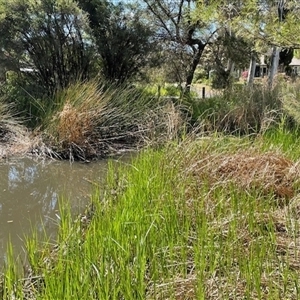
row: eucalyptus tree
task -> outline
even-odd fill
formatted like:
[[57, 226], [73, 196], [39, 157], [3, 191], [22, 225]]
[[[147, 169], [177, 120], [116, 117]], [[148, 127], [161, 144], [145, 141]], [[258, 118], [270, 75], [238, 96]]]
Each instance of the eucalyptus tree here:
[[[299, 34], [300, 28], [300, 5], [298, 0], [246, 0], [242, 1], [236, 0], [199, 0], [197, 3], [198, 13], [195, 17], [201, 15], [201, 19], [203, 19], [202, 11], [208, 11], [205, 15], [209, 17], [215, 25], [221, 27], [228, 29], [229, 27], [236, 38], [240, 37], [246, 40], [252, 45], [250, 70], [254, 71], [255, 67], [255, 62], [260, 53], [265, 53], [272, 49], [271, 66], [269, 76], [269, 85], [272, 86], [273, 79], [277, 71], [277, 67], [279, 62], [279, 54], [282, 49], [296, 48], [300, 48], [300, 38]], [[252, 79], [250, 75], [249, 82], [251, 83]], [[254, 74], [254, 72], [249, 72], [249, 74]]]
[[155, 37], [157, 41], [163, 45], [165, 52], [168, 57], [170, 52], [176, 61], [177, 68], [180, 63], [181, 65], [181, 70], [184, 70], [185, 89], [186, 93], [190, 91], [190, 87], [193, 80], [195, 71], [199, 63], [205, 48], [214, 37], [217, 30], [211, 23], [207, 23], [200, 18], [196, 19], [192, 17], [196, 8], [196, 1], [190, 0], [142, 0], [146, 6], [146, 9], [151, 22], [155, 27]]
[[233, 72], [237, 67], [243, 69], [248, 62], [251, 55], [252, 41], [245, 36], [238, 34], [238, 23], [245, 5], [245, 1], [237, 0], [225, 0], [221, 1], [217, 0], [211, 0], [209, 1], [198, 1], [197, 3], [196, 10], [193, 16], [194, 20], [199, 20], [199, 17], [206, 22], [212, 24], [217, 30], [216, 38], [209, 44], [209, 51], [214, 55], [210, 55], [215, 59], [214, 67], [215, 73], [214, 79], [215, 83], [221, 87], [225, 87], [231, 84]]
[[229, 33], [225, 27], [223, 30], [219, 30], [218, 34], [218, 38], [212, 43], [208, 47], [205, 52], [209, 53], [209, 55], [205, 54], [205, 60], [206, 61], [202, 60], [201, 64], [206, 64], [210, 61], [210, 69], [214, 70], [214, 75], [212, 78], [212, 83], [213, 87], [218, 88], [223, 88], [230, 87], [234, 80], [234, 71], [238, 70], [242, 70], [248, 67], [248, 63], [251, 56], [252, 44], [246, 39]]

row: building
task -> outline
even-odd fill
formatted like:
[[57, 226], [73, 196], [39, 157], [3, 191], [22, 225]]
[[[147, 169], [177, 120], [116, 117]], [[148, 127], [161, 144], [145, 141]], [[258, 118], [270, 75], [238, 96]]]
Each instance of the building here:
[[[256, 64], [255, 75], [255, 77], [262, 77], [268, 76], [268, 67], [265, 61], [265, 57], [263, 54], [260, 58], [260, 62]], [[294, 57], [289, 65], [291, 69], [291, 74], [296, 76], [300, 75], [300, 59]], [[284, 69], [281, 67], [280, 66], [278, 72], [284, 72]]]

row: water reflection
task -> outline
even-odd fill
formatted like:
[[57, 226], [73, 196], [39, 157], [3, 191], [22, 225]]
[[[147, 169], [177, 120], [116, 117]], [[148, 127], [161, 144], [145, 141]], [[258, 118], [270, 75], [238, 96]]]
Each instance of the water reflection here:
[[46, 229], [49, 234], [55, 232], [58, 210], [59, 197], [64, 196], [64, 199], [69, 199], [73, 212], [78, 212], [82, 210], [89, 199], [92, 188], [91, 181], [100, 181], [105, 177], [107, 162], [105, 161], [89, 164], [62, 162], [43, 160], [42, 161], [25, 158], [23, 159], [13, 160], [0, 162], [0, 267], [5, 259], [5, 253], [9, 236], [17, 251], [22, 247], [22, 238], [24, 234], [29, 235], [32, 228], [42, 232]]

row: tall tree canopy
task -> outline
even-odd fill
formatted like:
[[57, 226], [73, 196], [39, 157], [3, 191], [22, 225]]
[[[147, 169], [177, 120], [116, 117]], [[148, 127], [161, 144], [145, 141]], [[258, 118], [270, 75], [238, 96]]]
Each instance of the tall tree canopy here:
[[[271, 87], [278, 65], [280, 48], [300, 48], [300, 38], [298, 33], [300, 29], [300, 6], [298, 1], [294, 0], [246, 0], [242, 1], [238, 0], [214, 0], [204, 1], [197, 1], [197, 10], [194, 16], [195, 20], [199, 19], [203, 20], [204, 15], [213, 23], [221, 28], [223, 27], [231, 29], [236, 38], [242, 38], [252, 44], [252, 57], [251, 61], [255, 61], [255, 57], [268, 52], [273, 49], [271, 61], [272, 61], [269, 82]], [[200, 18], [199, 15], [204, 11], [205, 12]]]

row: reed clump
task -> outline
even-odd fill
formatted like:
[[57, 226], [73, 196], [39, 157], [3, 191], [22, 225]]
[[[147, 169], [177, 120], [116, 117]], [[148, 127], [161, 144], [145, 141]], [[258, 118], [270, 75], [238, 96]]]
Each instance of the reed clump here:
[[195, 100], [190, 101], [190, 106], [192, 113], [192, 121], [194, 125], [200, 124], [207, 132], [225, 132], [228, 134], [235, 134], [246, 135], [260, 132], [264, 127], [266, 119], [271, 119], [275, 121], [279, 119], [282, 112], [282, 104], [279, 95], [281, 87], [278, 83], [271, 91], [265, 84], [257, 84], [252, 86], [233, 85], [233, 86], [208, 98]]
[[156, 98], [147, 96], [133, 87], [123, 87], [100, 85], [96, 82], [86, 82], [73, 85], [57, 94], [55, 104], [43, 126], [43, 133], [45, 142], [53, 147], [58, 154], [64, 158], [81, 159], [87, 159], [115, 154], [121, 151], [137, 149], [143, 146], [158, 143], [158, 144], [171, 139], [177, 135], [183, 122], [182, 114], [179, 109], [173, 103], [160, 101]]

